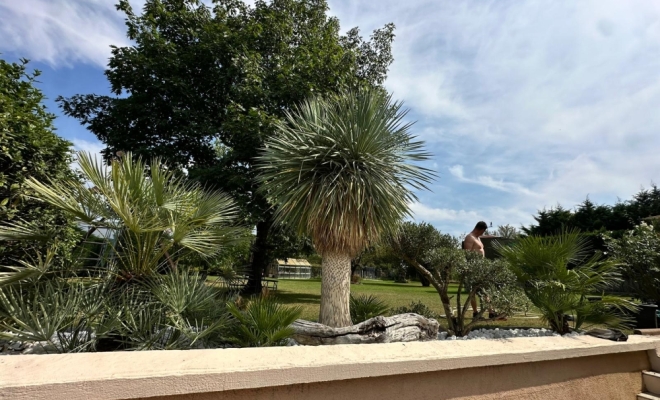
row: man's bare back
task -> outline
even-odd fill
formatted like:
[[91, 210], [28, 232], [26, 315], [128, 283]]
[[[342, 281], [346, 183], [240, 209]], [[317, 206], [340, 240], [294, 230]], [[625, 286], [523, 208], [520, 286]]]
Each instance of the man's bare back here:
[[479, 237], [472, 233], [471, 233], [466, 236], [464, 243], [464, 249], [467, 250], [479, 252], [483, 256], [485, 256], [484, 246]]

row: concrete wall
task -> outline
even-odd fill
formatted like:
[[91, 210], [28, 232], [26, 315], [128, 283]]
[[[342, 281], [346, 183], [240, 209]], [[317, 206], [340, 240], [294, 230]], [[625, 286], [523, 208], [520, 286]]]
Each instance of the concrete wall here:
[[397, 343], [393, 344], [251, 349], [102, 353], [90, 354], [0, 357], [0, 399], [146, 399], [159, 400], [264, 399], [273, 400], [320, 399], [396, 399], [434, 399], [633, 399], [642, 389], [641, 371], [650, 368], [649, 351], [655, 359], [660, 343], [659, 337], [631, 336], [628, 342], [618, 343], [589, 337], [573, 338], [525, 338], [497, 341], [476, 340], [455, 342]]
[[257, 399], [280, 400], [305, 400], [309, 399], [324, 400], [356, 399], [365, 400], [402, 400], [406, 399], [425, 400], [466, 399], [527, 399], [531, 400], [582, 399], [634, 399], [636, 394], [642, 392], [642, 380], [641, 371], [650, 367], [646, 352], [629, 353], [580, 358], [557, 361], [526, 363], [502, 366], [474, 368], [337, 381], [270, 387], [257, 389], [145, 398], [151, 400], [250, 400]]

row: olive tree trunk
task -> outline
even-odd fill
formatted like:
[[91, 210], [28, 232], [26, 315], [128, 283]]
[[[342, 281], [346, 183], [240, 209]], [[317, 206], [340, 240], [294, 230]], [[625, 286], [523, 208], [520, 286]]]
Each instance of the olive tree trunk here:
[[319, 321], [320, 323], [334, 328], [352, 326], [349, 307], [350, 301], [350, 286], [351, 264], [351, 257], [346, 254], [325, 252], [322, 257], [322, 264], [321, 273], [322, 279], [320, 312]]

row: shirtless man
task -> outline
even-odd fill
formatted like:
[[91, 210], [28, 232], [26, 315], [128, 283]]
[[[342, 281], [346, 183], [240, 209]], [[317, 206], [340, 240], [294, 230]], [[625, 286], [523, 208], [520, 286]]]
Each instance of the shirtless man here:
[[463, 243], [463, 249], [473, 251], [479, 252], [483, 256], [485, 256], [484, 246], [480, 239], [484, 234], [489, 226], [485, 222], [481, 221], [476, 224], [474, 229], [467, 235]]
[[[480, 253], [485, 258], [485, 253], [483, 244], [480, 239], [484, 234], [489, 226], [483, 221], [479, 221], [476, 225], [474, 229], [466, 236], [462, 246], [464, 250], [473, 251]], [[476, 297], [472, 299], [471, 304], [473, 311], [473, 317], [476, 317], [478, 314], [478, 309]], [[489, 309], [489, 316], [491, 319], [494, 315], [494, 310]], [[489, 302], [489, 300], [486, 296], [486, 302]]]

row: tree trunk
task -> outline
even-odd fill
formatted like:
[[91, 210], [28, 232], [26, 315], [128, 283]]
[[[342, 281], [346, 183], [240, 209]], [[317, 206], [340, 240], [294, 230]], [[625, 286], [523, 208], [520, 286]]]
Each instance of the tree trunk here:
[[421, 285], [424, 287], [429, 287], [430, 285], [430, 281], [422, 275], [420, 273], [420, 277]]
[[262, 290], [262, 276], [263, 272], [267, 267], [270, 261], [270, 250], [268, 246], [268, 236], [270, 232], [271, 225], [271, 221], [263, 221], [256, 224], [256, 236], [252, 251], [252, 259], [248, 281], [242, 293], [249, 295], [261, 294]]
[[327, 252], [322, 255], [322, 264], [321, 273], [322, 277], [321, 300], [319, 322], [324, 325], [335, 328], [342, 327], [346, 327], [352, 325], [350, 314], [349, 304], [350, 300], [350, 289], [351, 257], [345, 254]]
[[387, 317], [378, 316], [356, 325], [339, 328], [334, 328], [321, 324], [303, 320], [297, 320], [291, 326], [295, 332], [292, 338], [299, 343], [305, 345], [361, 344], [370, 343], [379, 343], [402, 342], [433, 340], [437, 338], [439, 323], [433, 319], [428, 319], [417, 314], [408, 313]]

